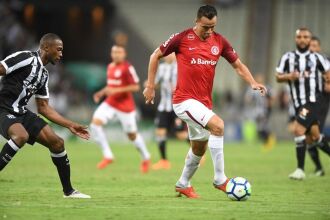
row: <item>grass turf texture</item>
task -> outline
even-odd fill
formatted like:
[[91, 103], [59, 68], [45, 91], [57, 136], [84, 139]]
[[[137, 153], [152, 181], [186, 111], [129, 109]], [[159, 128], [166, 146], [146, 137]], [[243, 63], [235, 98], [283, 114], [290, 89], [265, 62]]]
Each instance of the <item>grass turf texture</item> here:
[[[145, 175], [140, 174], [139, 169], [140, 158], [133, 146], [129, 143], [121, 144], [111, 144], [117, 160], [103, 171], [96, 170], [96, 164], [101, 158], [100, 152], [96, 145], [91, 142], [70, 141], [66, 144], [71, 163], [73, 185], [79, 190], [92, 196], [91, 200], [73, 200], [63, 199], [60, 185], [56, 170], [52, 163], [47, 150], [39, 145], [33, 147], [27, 146], [22, 149], [0, 175], [0, 219], [129, 219], [278, 219], [330, 219], [330, 159], [320, 152], [327, 176], [317, 178], [312, 175], [314, 167], [309, 158], [306, 158], [306, 173], [308, 178], [304, 181], [297, 181], [289, 180], [287, 176], [295, 167], [294, 144], [289, 142], [278, 143], [271, 152], [262, 153], [258, 145], [248, 144], [225, 144], [226, 173], [229, 177], [236, 176], [242, 176], [248, 179], [252, 185], [252, 196], [247, 202], [238, 202], [230, 201], [224, 193], [214, 189], [212, 185], [213, 173], [212, 161], [208, 151], [205, 164], [200, 167], [193, 180], [193, 185], [202, 198], [197, 200], [175, 197], [174, 185], [180, 174], [188, 147], [185, 142], [170, 141], [168, 153], [172, 163], [172, 169], [168, 171], [153, 171]], [[154, 163], [159, 157], [155, 143], [150, 143], [149, 148], [153, 154]]]

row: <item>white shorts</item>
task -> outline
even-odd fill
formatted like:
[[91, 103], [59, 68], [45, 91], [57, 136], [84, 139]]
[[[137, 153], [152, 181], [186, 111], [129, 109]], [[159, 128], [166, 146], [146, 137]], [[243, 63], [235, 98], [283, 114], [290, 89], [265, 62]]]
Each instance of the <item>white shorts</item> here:
[[208, 122], [215, 113], [211, 110], [206, 107], [205, 105], [198, 101], [193, 99], [189, 99], [177, 104], [173, 104], [173, 108], [177, 116], [181, 119], [187, 123], [189, 135], [189, 139], [192, 140], [196, 140], [203, 141], [207, 140], [210, 134], [210, 132], [206, 129], [205, 128]]
[[122, 126], [123, 130], [127, 133], [132, 133], [137, 132], [136, 113], [135, 111], [129, 112], [124, 112], [120, 111], [117, 109], [104, 102], [96, 109], [94, 113], [93, 118], [96, 118], [100, 120], [105, 124], [110, 120], [114, 119], [115, 117], [118, 118]]

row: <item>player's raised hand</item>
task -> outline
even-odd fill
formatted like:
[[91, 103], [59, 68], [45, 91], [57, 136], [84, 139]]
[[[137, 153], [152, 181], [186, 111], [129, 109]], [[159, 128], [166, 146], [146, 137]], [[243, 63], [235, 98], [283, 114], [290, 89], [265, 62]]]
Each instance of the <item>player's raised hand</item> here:
[[263, 85], [259, 83], [255, 83], [251, 85], [252, 89], [255, 90], [259, 90], [261, 95], [264, 96], [267, 94], [267, 88]]
[[148, 104], [154, 104], [155, 90], [155, 89], [150, 87], [146, 87], [143, 92], [143, 95], [145, 99], [145, 103]]
[[89, 127], [85, 125], [76, 124], [72, 124], [68, 129], [75, 135], [83, 139], [88, 140], [90, 137], [90, 135], [87, 129]]

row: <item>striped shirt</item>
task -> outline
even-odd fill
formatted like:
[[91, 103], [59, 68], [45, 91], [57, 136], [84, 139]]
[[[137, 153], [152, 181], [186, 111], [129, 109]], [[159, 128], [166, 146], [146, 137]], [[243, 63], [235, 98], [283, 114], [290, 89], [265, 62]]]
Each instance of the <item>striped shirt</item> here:
[[160, 102], [158, 106], [158, 111], [164, 111], [169, 112], [173, 111], [172, 105], [172, 101], [173, 91], [175, 89], [177, 80], [177, 66], [176, 62], [173, 62], [169, 64], [164, 62], [159, 65], [158, 71], [156, 77], [156, 83], [161, 85], [160, 86], [160, 90], [161, 94]]
[[297, 51], [286, 52], [282, 57], [276, 69], [277, 73], [282, 74], [288, 74], [296, 71], [300, 74], [298, 80], [288, 82], [293, 103], [296, 109], [305, 104], [309, 102], [316, 102], [317, 97], [323, 90], [323, 79], [322, 75], [330, 69], [329, 63], [327, 61], [323, 56], [317, 53], [312, 53], [309, 51], [302, 53], [296, 50]]
[[34, 52], [28, 51], [21, 51], [13, 54], [7, 57], [1, 61], [1, 65], [6, 69], [6, 75], [1, 78], [0, 87], [0, 109], [5, 109], [12, 113], [17, 114], [23, 114], [27, 112], [26, 106], [30, 98], [34, 95], [38, 98], [49, 98], [49, 94], [48, 85], [49, 75], [47, 70], [44, 66], [40, 57], [39, 51]]

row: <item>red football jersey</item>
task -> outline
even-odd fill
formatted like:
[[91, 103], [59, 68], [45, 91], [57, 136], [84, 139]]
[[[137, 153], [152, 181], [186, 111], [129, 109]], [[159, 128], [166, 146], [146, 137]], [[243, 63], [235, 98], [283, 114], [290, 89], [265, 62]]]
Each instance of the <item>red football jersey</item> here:
[[[107, 68], [107, 85], [110, 87], [124, 87], [129, 85], [136, 84], [140, 81], [136, 73], [135, 69], [129, 62], [125, 61], [125, 62], [118, 64], [110, 63]], [[119, 93], [112, 95], [108, 96], [105, 100], [106, 103], [119, 110], [125, 112], [131, 112], [135, 110], [135, 105], [133, 97], [131, 92], [125, 92], [123, 93]]]
[[174, 51], [176, 54], [178, 69], [178, 77], [176, 89], [173, 98], [173, 103], [177, 104], [188, 99], [194, 99], [199, 101], [210, 109], [212, 108], [212, 90], [216, 65], [221, 55], [230, 63], [235, 62], [238, 58], [238, 56], [228, 41], [220, 34], [213, 32], [210, 37], [203, 41], [196, 35], [192, 28], [191, 28], [177, 34], [174, 34], [165, 42], [159, 47], [164, 56], [166, 56]]

